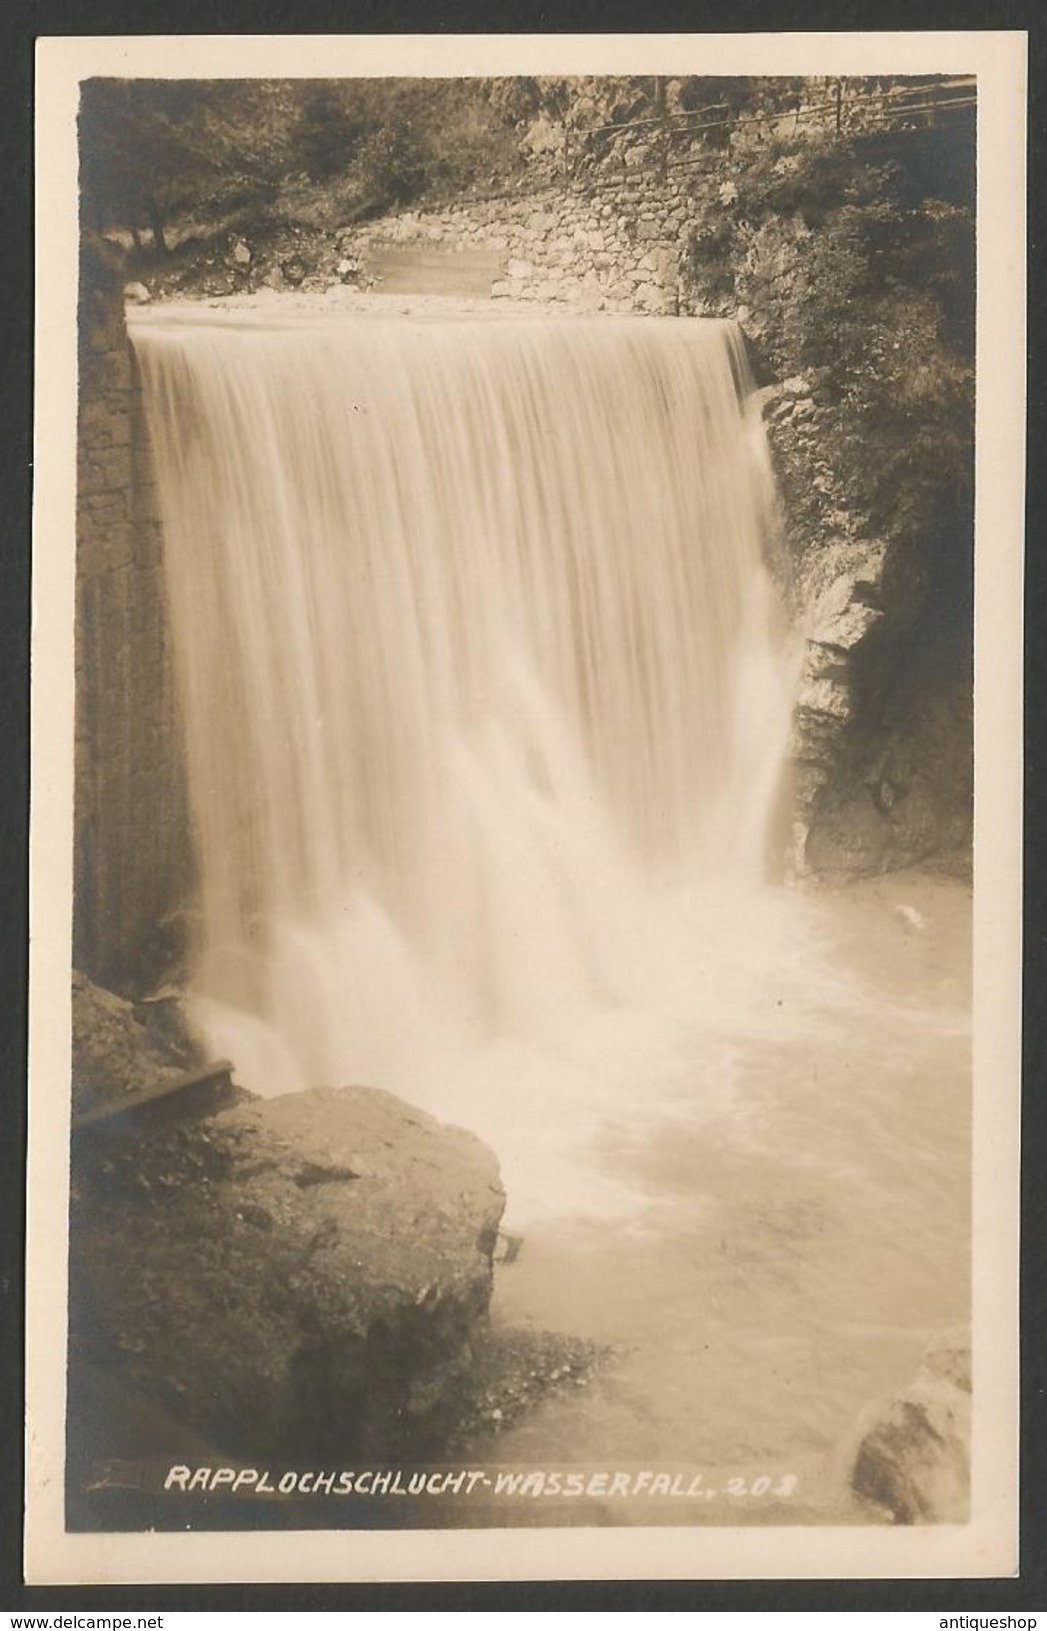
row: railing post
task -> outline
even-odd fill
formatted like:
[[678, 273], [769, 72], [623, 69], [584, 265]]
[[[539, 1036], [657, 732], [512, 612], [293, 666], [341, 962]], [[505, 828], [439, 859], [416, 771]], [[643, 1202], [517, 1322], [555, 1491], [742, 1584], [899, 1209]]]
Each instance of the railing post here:
[[654, 76], [654, 94], [655, 114], [659, 122], [660, 176], [663, 192], [667, 184], [669, 149], [669, 132], [666, 111], [666, 94], [664, 76]]

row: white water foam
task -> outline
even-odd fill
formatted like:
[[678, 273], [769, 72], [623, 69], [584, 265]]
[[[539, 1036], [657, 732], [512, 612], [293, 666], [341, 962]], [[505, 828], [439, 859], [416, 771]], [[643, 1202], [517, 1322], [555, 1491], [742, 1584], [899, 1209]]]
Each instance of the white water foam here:
[[517, 1217], [562, 1206], [626, 1211], [585, 1154], [601, 1131], [643, 1117], [723, 1115], [732, 1104], [732, 1039], [805, 1012], [818, 943], [803, 903], [765, 884], [782, 836], [782, 785], [797, 659], [763, 561], [773, 521], [774, 487], [738, 332], [731, 323], [654, 319], [299, 315], [286, 319], [155, 309], [133, 323], [156, 462], [201, 885], [193, 986], [197, 1020], [246, 1085], [264, 1094], [360, 1080], [388, 1088], [487, 1137], [499, 1152]]

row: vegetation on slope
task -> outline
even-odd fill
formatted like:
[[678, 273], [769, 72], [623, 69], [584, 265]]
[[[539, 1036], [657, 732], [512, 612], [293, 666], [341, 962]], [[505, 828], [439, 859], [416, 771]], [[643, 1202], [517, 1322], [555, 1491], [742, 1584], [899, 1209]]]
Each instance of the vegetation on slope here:
[[[686, 266], [693, 288], [711, 309], [742, 314], [771, 374], [781, 379], [813, 370], [821, 401], [834, 409], [835, 491], [841, 507], [864, 517], [869, 530], [888, 541], [933, 527], [932, 516], [947, 495], [950, 507], [970, 504], [973, 397], [974, 270], [973, 147], [953, 132], [860, 136], [849, 141], [796, 139], [770, 142], [747, 154], [732, 154], [690, 243]], [[820, 492], [808, 483], [790, 496], [797, 515], [818, 506]]]
[[94, 230], [118, 227], [175, 237], [188, 220], [203, 231], [238, 216], [306, 226], [342, 224], [404, 205], [481, 190], [527, 186], [562, 167], [566, 133], [620, 126], [664, 112], [682, 115], [717, 103], [735, 113], [754, 103], [789, 108], [799, 97], [802, 80], [680, 78], [660, 81], [651, 76], [519, 77], [495, 79], [190, 80], [180, 81], [94, 79], [84, 85], [81, 110], [81, 153], [85, 224]]
[[699, 192], [700, 215], [684, 259], [688, 308], [739, 317], [768, 379], [778, 381], [766, 406], [799, 601], [808, 601], [837, 574], [856, 572], [866, 585], [854, 592], [880, 615], [846, 659], [826, 652], [827, 674], [850, 676], [844, 753], [816, 808], [815, 865], [854, 870], [963, 848], [970, 829], [973, 570], [974, 272], [974, 127], [894, 133], [871, 129], [844, 140], [779, 138], [727, 153], [716, 183]]

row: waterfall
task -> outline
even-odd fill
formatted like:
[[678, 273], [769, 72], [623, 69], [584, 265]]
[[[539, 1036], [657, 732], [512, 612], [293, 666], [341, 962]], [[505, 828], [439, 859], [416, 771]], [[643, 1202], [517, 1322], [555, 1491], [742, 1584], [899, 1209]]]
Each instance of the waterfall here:
[[161, 307], [135, 314], [132, 328], [156, 464], [200, 883], [192, 981], [203, 1021], [234, 1056], [244, 1082], [264, 1092], [357, 1079], [402, 1089], [405, 1057], [421, 1048], [436, 1076], [449, 1039], [555, 1039], [566, 1015], [614, 1016], [665, 986], [669, 940], [651, 903], [692, 900], [706, 953], [715, 943], [714, 914], [756, 890], [774, 856], [793, 684], [793, 653], [763, 560], [774, 512], [773, 481], [738, 330], [726, 322], [509, 313], [239, 313]]

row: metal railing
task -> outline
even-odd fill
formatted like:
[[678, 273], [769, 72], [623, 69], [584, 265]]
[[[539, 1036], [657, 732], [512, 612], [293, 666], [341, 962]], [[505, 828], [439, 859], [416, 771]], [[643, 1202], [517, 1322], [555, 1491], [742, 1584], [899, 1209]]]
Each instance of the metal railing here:
[[[852, 88], [846, 80], [838, 80], [824, 100], [790, 108], [735, 112], [724, 101], [686, 112], [662, 109], [646, 118], [565, 130], [562, 169], [566, 180], [583, 178], [617, 184], [629, 167], [627, 147], [615, 155], [613, 144], [635, 132], [648, 132], [655, 138], [644, 153], [644, 167], [653, 158], [662, 176], [702, 164], [729, 147], [738, 135], [785, 139], [805, 134], [826, 134], [839, 138], [871, 134], [880, 129], [923, 130], [957, 122], [957, 114], [965, 118], [977, 106], [977, 81], [975, 76], [918, 80], [884, 89]], [[621, 161], [613, 177], [605, 173], [613, 157]]]

